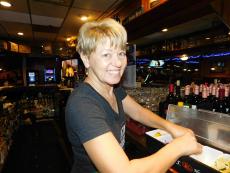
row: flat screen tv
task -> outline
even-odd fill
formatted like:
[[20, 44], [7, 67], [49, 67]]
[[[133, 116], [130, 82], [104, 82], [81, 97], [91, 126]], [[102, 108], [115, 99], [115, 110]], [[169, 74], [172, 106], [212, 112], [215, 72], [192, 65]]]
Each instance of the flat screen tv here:
[[62, 63], [62, 77], [74, 77], [76, 75], [78, 68], [78, 59], [71, 59], [67, 60], [63, 60]]
[[55, 82], [56, 80], [55, 69], [46, 69], [45, 68], [44, 73], [45, 82]]
[[30, 83], [34, 83], [36, 80], [36, 76], [35, 72], [28, 72], [28, 79]]
[[162, 68], [165, 62], [162, 60], [151, 60], [149, 66], [151, 67], [158, 68]]

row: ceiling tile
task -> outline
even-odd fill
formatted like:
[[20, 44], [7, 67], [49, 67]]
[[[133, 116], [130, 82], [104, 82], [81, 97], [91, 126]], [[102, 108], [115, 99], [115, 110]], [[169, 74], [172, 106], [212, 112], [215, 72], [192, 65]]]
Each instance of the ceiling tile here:
[[30, 19], [29, 14], [18, 12], [8, 11], [0, 10], [0, 17], [1, 15], [0, 21], [16, 22], [21, 23], [30, 23]]
[[59, 36], [60, 37], [62, 37], [58, 39], [60, 40], [64, 40], [68, 37], [70, 36], [74, 36], [78, 34], [78, 30], [79, 28], [84, 22], [80, 20], [80, 17], [83, 15], [87, 15], [89, 18], [89, 20], [96, 20], [101, 14], [101, 12], [92, 11], [79, 9], [75, 8], [72, 8], [69, 12], [68, 16], [65, 21], [62, 28], [60, 29]]
[[93, 0], [95, 1], [89, 0], [75, 0], [74, 4], [73, 5], [74, 8], [77, 8], [87, 10], [96, 11], [100, 12], [98, 11], [103, 11], [107, 9], [112, 5], [114, 5], [112, 4], [119, 2], [116, 0], [100, 0], [100, 2]]
[[7, 8], [7, 12], [8, 10], [11, 11], [20, 12], [24, 13], [28, 13], [28, 7], [27, 0], [10, 0], [10, 1], [12, 4], [13, 5], [9, 8]]
[[31, 4], [30, 3], [31, 7], [31, 13], [34, 15], [42, 16], [46, 16], [58, 18], [63, 18], [65, 17], [68, 10], [68, 7], [64, 6], [56, 5], [56, 4], [40, 2], [36, 1], [33, 0]]
[[[27, 24], [19, 23], [3, 22], [1, 22], [1, 25], [5, 28], [7, 32], [10, 36], [11, 37], [16, 38], [20, 40], [20, 39], [24, 39], [28, 40], [32, 38], [32, 32], [31, 25]], [[24, 36], [19, 36], [18, 37], [17, 32], [23, 32], [24, 34]]]
[[51, 26], [60, 27], [63, 21], [63, 18], [59, 18], [44, 16], [34, 15], [30, 16], [32, 17], [32, 24], [41, 25], [47, 26]]
[[70, 6], [72, 0], [34, 0], [32, 1], [38, 2], [49, 3], [54, 5], [65, 6]]
[[55, 41], [56, 35], [55, 33], [50, 33], [38, 32], [34, 32], [34, 36], [35, 40], [38, 40], [46, 42], [49, 41], [47, 42], [51, 42]]

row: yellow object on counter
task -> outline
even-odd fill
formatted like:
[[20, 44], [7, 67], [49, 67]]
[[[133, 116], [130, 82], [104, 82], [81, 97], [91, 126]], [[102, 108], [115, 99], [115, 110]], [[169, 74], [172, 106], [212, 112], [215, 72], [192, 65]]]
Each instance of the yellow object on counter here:
[[155, 133], [153, 137], [160, 137], [162, 135], [160, 134], [162, 133], [158, 132], [156, 133]]
[[176, 104], [180, 107], [183, 107], [184, 105], [184, 103], [182, 102], [178, 102], [178, 104]]

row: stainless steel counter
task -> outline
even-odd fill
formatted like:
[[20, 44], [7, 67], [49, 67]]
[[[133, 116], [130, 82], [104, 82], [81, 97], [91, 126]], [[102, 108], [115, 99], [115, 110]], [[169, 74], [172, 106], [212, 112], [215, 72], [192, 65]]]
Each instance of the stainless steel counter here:
[[179, 107], [175, 105], [169, 105], [169, 106], [167, 114], [167, 119], [175, 123], [191, 129], [195, 132], [196, 135], [199, 142], [205, 145], [208, 145], [215, 148], [222, 150], [223, 152], [230, 153], [230, 116], [226, 114], [208, 111], [202, 110], [195, 110], [188, 108]]

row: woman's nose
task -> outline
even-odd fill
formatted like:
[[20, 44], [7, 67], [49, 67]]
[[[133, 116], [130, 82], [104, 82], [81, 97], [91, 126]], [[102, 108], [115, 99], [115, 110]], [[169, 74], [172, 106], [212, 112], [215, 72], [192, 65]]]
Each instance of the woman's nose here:
[[115, 54], [112, 59], [113, 59], [112, 62], [114, 66], [119, 67], [122, 65], [122, 61], [120, 57], [116, 54]]

